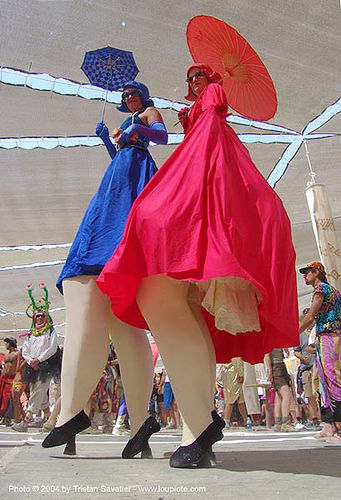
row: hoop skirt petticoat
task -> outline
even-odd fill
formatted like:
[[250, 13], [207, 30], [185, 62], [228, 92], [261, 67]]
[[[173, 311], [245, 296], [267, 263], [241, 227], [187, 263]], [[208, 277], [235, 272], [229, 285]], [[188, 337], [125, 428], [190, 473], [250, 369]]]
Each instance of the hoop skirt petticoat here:
[[209, 84], [200, 95], [191, 110], [185, 138], [135, 201], [127, 221], [123, 238], [112, 258], [108, 261], [97, 281], [101, 290], [111, 297], [112, 310], [121, 320], [140, 328], [148, 327], [138, 308], [135, 297], [142, 278], [152, 275], [164, 274], [172, 278], [197, 283], [203, 313], [214, 343], [218, 364], [239, 356], [251, 363], [262, 362], [264, 354], [276, 347], [285, 347], [298, 345], [298, 312], [295, 267], [295, 253], [292, 245], [290, 223], [281, 201], [254, 165], [247, 150], [226, 122], [227, 103], [225, 93], [219, 84]]

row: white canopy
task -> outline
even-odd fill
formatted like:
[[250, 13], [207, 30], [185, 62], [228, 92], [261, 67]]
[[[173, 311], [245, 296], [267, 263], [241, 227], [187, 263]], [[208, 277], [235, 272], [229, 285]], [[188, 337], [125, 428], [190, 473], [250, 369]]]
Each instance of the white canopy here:
[[[291, 220], [298, 267], [319, 258], [304, 192], [309, 172], [302, 143], [304, 130], [317, 182], [326, 184], [338, 239], [341, 240], [341, 223], [340, 126], [340, 57], [341, 49], [340, 8], [337, 2], [314, 0], [284, 3], [280, 0], [217, 0], [209, 2], [203, 0], [183, 1], [151, 0], [122, 2], [117, 0], [75, 0], [71, 1], [1, 0], [0, 97], [1, 101], [0, 134], [1, 201], [0, 262], [0, 338], [27, 330], [31, 321], [23, 314], [29, 301], [24, 287], [28, 281], [34, 283], [38, 294], [38, 283], [45, 280], [50, 292], [52, 315], [56, 325], [64, 323], [63, 299], [54, 285], [83, 213], [97, 187], [109, 160], [105, 147], [93, 145], [95, 127], [101, 116], [103, 103], [98, 100], [57, 93], [56, 76], [77, 83], [89, 83], [80, 68], [85, 52], [108, 45], [133, 52], [140, 72], [137, 78], [148, 85], [152, 96], [160, 96], [159, 106], [184, 101], [186, 86], [184, 81], [185, 69], [191, 62], [186, 42], [186, 26], [189, 19], [198, 14], [213, 15], [234, 26], [250, 43], [259, 54], [272, 76], [278, 95], [278, 112], [270, 122], [283, 128], [268, 130], [245, 124], [232, 124], [239, 134], [257, 134], [243, 139], [260, 141], [247, 145], [258, 168], [272, 183], [283, 201]], [[169, 133], [181, 132], [180, 126], [172, 127], [177, 120], [176, 110], [166, 108], [162, 111]], [[111, 129], [123, 120], [113, 104], [106, 104], [106, 122]], [[175, 146], [155, 146], [151, 151], [159, 166], [169, 156]], [[51, 90], [37, 90], [37, 77], [30, 74], [43, 74], [52, 76]], [[310, 290], [299, 275], [298, 282], [301, 307], [309, 303]], [[9, 83], [7, 67], [23, 72], [21, 84]], [[35, 136], [35, 149], [26, 139]], [[64, 325], [57, 328], [63, 335]], [[313, 121], [327, 110], [320, 120]]]

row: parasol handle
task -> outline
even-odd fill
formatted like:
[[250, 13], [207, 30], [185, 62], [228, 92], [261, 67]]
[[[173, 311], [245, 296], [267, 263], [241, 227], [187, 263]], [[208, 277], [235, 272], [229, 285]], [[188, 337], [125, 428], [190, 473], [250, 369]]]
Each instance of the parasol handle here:
[[106, 106], [108, 91], [108, 87], [106, 90], [105, 96], [103, 100], [104, 100], [102, 112], [102, 121], [104, 121], [105, 108]]
[[231, 76], [231, 75], [230, 71], [226, 70], [226, 72], [225, 72], [217, 83], [222, 84], [223, 82], [226, 78]]
[[[173, 128], [174, 127], [180, 123], [180, 120], [177, 121], [177, 122], [173, 124]], [[188, 107], [190, 112], [191, 107], [193, 106], [194, 102], [192, 102]]]

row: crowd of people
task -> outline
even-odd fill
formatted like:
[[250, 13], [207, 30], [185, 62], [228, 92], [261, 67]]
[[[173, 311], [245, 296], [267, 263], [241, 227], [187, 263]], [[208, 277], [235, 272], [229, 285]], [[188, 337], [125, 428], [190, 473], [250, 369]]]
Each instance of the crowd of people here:
[[[122, 458], [152, 457], [148, 439], [163, 426], [182, 427], [182, 444], [170, 457], [170, 467], [211, 467], [215, 461], [212, 445], [223, 437], [222, 429], [232, 424], [237, 415], [241, 425], [253, 425], [245, 403], [243, 361], [252, 364], [265, 363], [268, 379], [259, 403], [259, 415], [264, 411], [268, 419], [273, 406], [275, 430], [286, 432], [299, 428], [301, 416], [294, 406], [298, 396], [313, 426], [318, 429], [321, 418], [325, 425], [318, 434], [320, 439], [341, 440], [340, 342], [341, 338], [341, 294], [327, 282], [324, 265], [314, 261], [299, 271], [314, 290], [312, 303], [299, 325], [294, 251], [289, 220], [280, 199], [254, 165], [247, 150], [227, 123], [228, 105], [221, 77], [206, 64], [194, 63], [187, 69], [188, 100], [195, 104], [180, 111], [179, 118], [185, 133], [185, 139], [158, 170], [148, 151], [149, 140], [162, 145], [167, 142], [167, 133], [161, 115], [154, 107], [147, 86], [132, 80], [124, 85], [119, 110], [130, 115], [113, 134], [113, 143], [104, 122], [99, 122], [96, 132], [103, 140], [111, 159], [99, 188], [86, 211], [57, 284], [64, 296], [66, 308], [66, 334], [60, 378], [61, 354], [48, 310], [33, 301], [32, 327], [21, 352], [23, 362], [5, 361], [13, 366], [1, 382], [7, 395], [17, 369], [23, 366], [22, 382], [29, 388], [28, 411], [22, 427], [38, 412], [52, 430], [42, 443], [45, 448], [66, 445], [65, 454], [76, 454], [75, 436], [90, 427], [113, 432], [123, 432], [130, 425], [130, 438], [122, 452]], [[297, 396], [285, 366], [283, 349], [293, 348], [300, 365], [298, 383]], [[50, 421], [46, 391], [52, 379], [58, 385], [61, 378], [61, 396], [57, 399], [52, 413], [59, 412], [58, 423]], [[167, 371], [155, 377], [152, 352], [146, 330], [153, 335]], [[315, 365], [320, 387], [315, 394], [311, 381]], [[299, 335], [315, 324], [315, 340]], [[217, 386], [216, 364], [222, 365], [218, 378], [223, 390]], [[108, 354], [109, 339], [115, 350]], [[321, 410], [316, 406], [316, 393]]]
[[[258, 366], [258, 374], [267, 374], [267, 380], [257, 380], [259, 401], [258, 410], [250, 409], [245, 395], [244, 362], [240, 357], [234, 358], [229, 363], [218, 365], [214, 402], [215, 410], [225, 421], [226, 429], [248, 428], [248, 421], [254, 426], [265, 427], [270, 424], [275, 432], [295, 432], [303, 430], [316, 430], [315, 438], [335, 441], [339, 439], [337, 428], [339, 421], [332, 418], [333, 414], [337, 417], [338, 403], [334, 403], [337, 412], [328, 411], [324, 406], [317, 367], [315, 326], [310, 324], [308, 328], [300, 334], [300, 344], [290, 349], [275, 349], [264, 357], [264, 364]], [[32, 334], [25, 340], [21, 349], [17, 349], [17, 340], [13, 337], [4, 338], [8, 353], [3, 360], [1, 379], [0, 410], [1, 422], [18, 432], [27, 432], [29, 428], [39, 428], [43, 432], [50, 432], [55, 427], [60, 408], [60, 367], [54, 370], [49, 369], [46, 377], [38, 376], [39, 370], [43, 373], [45, 360], [50, 359], [49, 365], [59, 348], [55, 349], [56, 343], [56, 333], [51, 335], [52, 324], [45, 320], [50, 316], [41, 310], [33, 312], [31, 332], [40, 327], [45, 329], [45, 342], [39, 340], [45, 347], [37, 349], [37, 342]], [[128, 436], [130, 432], [129, 416], [125, 400], [118, 359], [112, 341], [108, 348], [108, 359], [100, 379], [89, 400], [91, 426], [82, 432], [89, 433], [104, 433], [119, 436]], [[164, 368], [154, 373], [153, 387], [148, 408], [149, 415], [155, 417], [161, 427], [167, 430], [181, 429], [183, 425], [168, 375]], [[33, 380], [28, 375], [34, 367], [33, 359], [39, 359], [37, 375]], [[289, 358], [297, 361], [293, 363], [294, 369], [287, 367]], [[302, 311], [301, 320], [309, 313], [309, 307]], [[314, 263], [320, 271], [323, 270], [321, 263]], [[326, 422], [322, 429], [322, 421]]]

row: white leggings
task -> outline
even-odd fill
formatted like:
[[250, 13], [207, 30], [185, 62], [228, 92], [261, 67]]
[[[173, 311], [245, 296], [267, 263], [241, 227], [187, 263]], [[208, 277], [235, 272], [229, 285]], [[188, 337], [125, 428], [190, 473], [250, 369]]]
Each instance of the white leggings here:
[[153, 376], [153, 365], [151, 348], [145, 331], [130, 326], [120, 321], [112, 314], [108, 297], [102, 294], [96, 284], [96, 276], [79, 276], [63, 280], [63, 288], [66, 310], [66, 333], [62, 365], [61, 398], [61, 411], [58, 421], [58, 426], [62, 425], [86, 407], [88, 401], [100, 378], [108, 358], [110, 333], [118, 356], [123, 384], [132, 428], [131, 435], [133, 436], [148, 416], [147, 410], [152, 390]]
[[194, 285], [169, 278], [163, 275], [156, 275], [144, 279], [141, 284], [136, 299], [140, 309], [150, 328], [156, 341], [166, 368], [184, 423], [182, 445], [192, 443], [212, 421], [213, 400], [215, 387], [215, 372], [216, 362], [214, 348], [211, 337], [198, 305], [188, 302], [189, 287]]
[[[127, 325], [116, 318], [111, 312], [109, 299], [100, 292], [95, 282], [97, 276], [80, 276], [62, 281], [66, 308], [66, 334], [62, 368], [61, 411], [58, 421], [58, 426], [62, 425], [83, 409], [100, 378], [108, 355], [108, 338], [110, 332], [118, 356], [126, 399], [132, 427], [131, 436], [133, 436], [148, 416], [147, 411], [152, 388], [153, 374], [152, 354], [146, 332]], [[211, 414], [215, 384], [215, 356], [213, 344], [199, 306], [188, 302], [189, 284], [159, 275], [144, 279], [138, 292], [137, 299], [140, 308], [155, 338], [167, 370], [184, 421], [183, 444], [190, 444], [212, 421]]]

